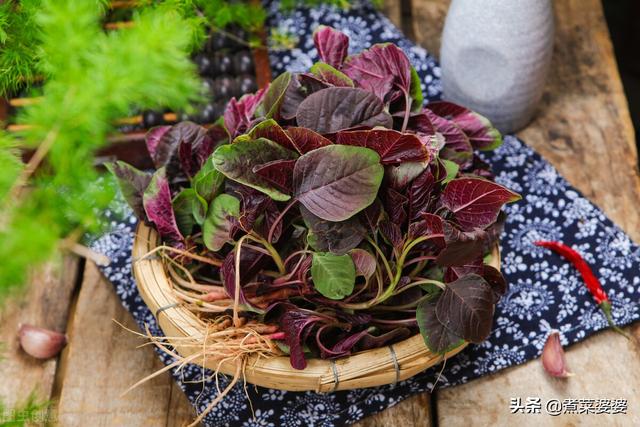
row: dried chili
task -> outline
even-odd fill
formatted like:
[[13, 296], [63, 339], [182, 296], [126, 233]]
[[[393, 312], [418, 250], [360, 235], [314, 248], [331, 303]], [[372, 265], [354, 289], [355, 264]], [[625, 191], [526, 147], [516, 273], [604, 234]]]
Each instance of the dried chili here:
[[591, 268], [580, 254], [569, 246], [557, 241], [537, 241], [533, 244], [552, 250], [565, 258], [579, 271], [587, 288], [590, 292], [604, 314], [610, 326], [616, 331], [628, 338], [628, 335], [615, 324], [612, 317], [612, 305], [598, 278], [594, 274]]

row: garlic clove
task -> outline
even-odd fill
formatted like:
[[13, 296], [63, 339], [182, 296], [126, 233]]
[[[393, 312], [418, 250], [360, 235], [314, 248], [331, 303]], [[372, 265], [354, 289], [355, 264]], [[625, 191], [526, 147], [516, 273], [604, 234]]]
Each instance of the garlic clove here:
[[567, 370], [564, 351], [560, 339], [560, 335], [558, 331], [552, 331], [548, 337], [543, 349], [541, 358], [544, 369], [550, 375], [557, 378], [566, 378], [575, 375]]
[[57, 356], [66, 344], [67, 340], [66, 335], [61, 333], [41, 328], [26, 324], [20, 326], [18, 334], [20, 345], [25, 352], [35, 358], [40, 359], [48, 359]]

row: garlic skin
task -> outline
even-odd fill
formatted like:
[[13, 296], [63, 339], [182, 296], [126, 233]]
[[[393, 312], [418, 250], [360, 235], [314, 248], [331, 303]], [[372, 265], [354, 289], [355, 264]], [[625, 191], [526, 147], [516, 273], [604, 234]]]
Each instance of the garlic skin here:
[[61, 333], [33, 326], [33, 325], [24, 324], [20, 326], [18, 334], [20, 345], [25, 352], [35, 358], [45, 360], [57, 356], [66, 344], [67, 340], [66, 335]]
[[565, 378], [575, 375], [567, 370], [564, 351], [560, 339], [559, 331], [554, 330], [549, 335], [543, 349], [541, 358], [543, 367], [548, 374], [556, 378]]

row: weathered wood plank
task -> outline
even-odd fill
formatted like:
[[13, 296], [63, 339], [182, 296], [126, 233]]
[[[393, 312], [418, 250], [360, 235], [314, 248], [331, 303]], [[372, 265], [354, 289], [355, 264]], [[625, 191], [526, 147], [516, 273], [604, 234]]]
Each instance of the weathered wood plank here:
[[111, 286], [101, 275], [93, 263], [87, 262], [82, 285], [75, 310], [72, 314], [68, 333], [70, 342], [63, 354], [61, 369], [59, 373], [61, 391], [58, 406], [58, 418], [61, 426], [155, 426], [180, 425], [193, 419], [185, 396], [177, 390], [169, 374], [164, 374], [145, 383], [125, 396], [120, 396], [131, 384], [163, 367], [150, 346], [136, 348], [147, 341], [125, 330], [111, 320], [115, 320], [134, 330], [138, 330], [130, 314], [124, 310]]
[[393, 426], [404, 427], [418, 426], [425, 427], [431, 426], [431, 407], [430, 396], [427, 392], [410, 397], [397, 405], [375, 415], [368, 417], [353, 425], [356, 427], [389, 427]]
[[396, 27], [401, 28], [403, 24], [402, 19], [402, 12], [401, 1], [397, 0], [386, 0], [382, 6], [382, 11], [391, 21]]
[[[575, 376], [565, 380], [551, 379], [544, 371], [539, 360], [533, 360], [523, 365], [508, 369], [497, 374], [481, 378], [459, 387], [444, 389], [437, 393], [437, 411], [441, 425], [451, 426], [470, 425], [517, 425], [521, 427], [554, 426], [640, 426], [640, 393], [638, 343], [629, 341], [614, 332], [605, 332], [590, 338], [570, 348], [567, 352], [567, 364]], [[515, 398], [539, 397], [544, 404], [551, 399], [578, 399], [583, 398], [628, 399], [628, 415], [584, 414], [565, 414], [558, 416], [550, 416], [545, 413], [544, 406], [540, 415], [511, 414], [510, 399]], [[636, 340], [640, 337], [640, 326], [634, 326]]]
[[442, 31], [444, 24], [444, 20], [451, 0], [412, 0], [412, 8], [413, 28], [416, 42], [421, 45], [437, 57], [439, 56]]
[[[554, 57], [546, 90], [537, 117], [519, 135], [554, 164], [567, 179], [598, 205], [636, 240], [640, 240], [640, 216], [636, 214], [640, 198], [640, 181], [636, 167], [637, 156], [633, 131], [606, 25], [599, 0], [563, 0], [554, 2], [557, 30]], [[540, 397], [544, 400], [555, 398], [625, 398], [629, 400], [629, 408], [640, 408], [640, 353], [638, 343], [629, 342], [611, 332], [605, 332], [578, 344], [568, 350], [568, 363], [578, 375], [565, 381], [551, 380], [543, 372], [538, 360], [472, 382], [464, 386], [441, 390], [437, 395], [439, 421], [447, 425], [478, 424], [521, 425], [639, 425], [637, 410], [628, 416], [565, 415], [558, 417], [509, 415], [509, 397]], [[449, 0], [414, 0], [414, 26], [418, 41], [435, 54], [439, 51], [440, 35]], [[640, 325], [629, 329], [639, 336]]]
[[23, 401], [34, 391], [40, 400], [48, 400], [52, 393], [58, 358], [43, 361], [39, 361], [29, 356], [20, 349], [17, 337], [18, 328], [21, 323], [30, 324], [62, 332], [66, 331], [69, 305], [76, 281], [79, 262], [77, 258], [69, 256], [65, 257], [60, 257], [33, 273], [27, 293], [5, 302], [0, 317], [0, 340], [5, 346], [0, 363], [0, 377], [2, 381], [0, 388], [0, 398], [9, 408]]

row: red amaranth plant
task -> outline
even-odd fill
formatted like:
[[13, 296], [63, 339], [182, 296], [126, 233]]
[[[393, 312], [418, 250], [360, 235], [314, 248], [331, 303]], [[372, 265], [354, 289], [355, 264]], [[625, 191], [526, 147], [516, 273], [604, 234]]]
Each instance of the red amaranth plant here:
[[501, 134], [483, 117], [463, 107], [446, 102], [433, 102], [424, 107], [419, 78], [403, 52], [393, 44], [376, 45], [358, 54], [347, 56], [348, 37], [330, 28], [321, 26], [313, 36], [321, 59], [307, 73], [283, 73], [266, 90], [231, 101], [221, 121], [207, 129], [188, 122], [149, 131], [148, 146], [158, 170], [152, 176], [118, 163], [112, 166], [125, 195], [140, 218], [155, 225], [165, 243], [209, 259], [207, 265], [188, 257], [178, 257], [188, 276], [213, 285], [197, 287], [197, 304], [220, 302], [211, 312], [233, 314], [237, 326], [248, 318], [278, 326], [281, 349], [290, 354], [294, 368], [306, 367], [305, 355], [331, 359], [395, 342], [420, 331], [432, 352], [444, 353], [466, 341], [481, 342], [490, 334], [495, 305], [507, 288], [501, 273], [482, 261], [496, 242], [503, 221], [500, 208], [521, 196], [491, 181], [491, 172], [473, 151], [493, 149], [501, 143]]

